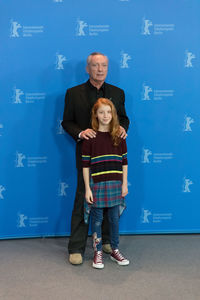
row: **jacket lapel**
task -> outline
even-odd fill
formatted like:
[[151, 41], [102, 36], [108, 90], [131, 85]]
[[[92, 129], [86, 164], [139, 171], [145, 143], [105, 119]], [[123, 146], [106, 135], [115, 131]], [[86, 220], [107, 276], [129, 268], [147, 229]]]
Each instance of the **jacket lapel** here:
[[80, 92], [80, 98], [82, 102], [86, 106], [89, 108], [90, 108], [90, 105], [89, 96], [87, 84], [86, 83], [82, 85]]

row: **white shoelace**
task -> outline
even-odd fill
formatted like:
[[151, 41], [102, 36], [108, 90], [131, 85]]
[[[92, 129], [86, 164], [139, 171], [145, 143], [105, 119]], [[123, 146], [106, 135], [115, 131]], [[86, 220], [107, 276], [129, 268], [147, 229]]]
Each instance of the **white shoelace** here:
[[120, 253], [118, 249], [114, 250], [114, 251], [116, 255], [117, 255], [120, 260], [125, 260], [125, 259], [121, 253]]

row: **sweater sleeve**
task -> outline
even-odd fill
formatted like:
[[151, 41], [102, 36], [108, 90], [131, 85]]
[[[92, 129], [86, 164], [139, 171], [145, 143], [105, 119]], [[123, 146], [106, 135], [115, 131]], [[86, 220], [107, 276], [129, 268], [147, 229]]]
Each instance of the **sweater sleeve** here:
[[91, 156], [91, 139], [87, 140], [83, 140], [82, 147], [82, 167], [87, 168], [91, 167], [90, 166]]
[[128, 165], [127, 154], [127, 147], [126, 140], [122, 139], [121, 145], [122, 147], [122, 165]]

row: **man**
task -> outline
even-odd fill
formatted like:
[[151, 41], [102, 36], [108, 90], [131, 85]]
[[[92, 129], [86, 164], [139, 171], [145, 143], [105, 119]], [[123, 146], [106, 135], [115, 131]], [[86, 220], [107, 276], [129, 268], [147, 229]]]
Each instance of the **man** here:
[[[78, 176], [77, 183], [77, 188], [71, 222], [71, 234], [68, 246], [69, 256], [69, 260], [71, 264], [77, 265], [82, 263], [85, 249], [88, 232], [88, 226], [84, 222], [84, 204], [85, 192], [81, 162], [81, 141], [84, 139], [94, 138], [96, 135], [95, 131], [91, 129], [90, 121], [91, 117], [91, 109], [96, 100], [101, 97], [108, 98], [114, 103], [118, 114], [121, 129], [120, 136], [126, 139], [129, 123], [124, 104], [125, 100], [124, 91], [112, 85], [105, 83], [108, 70], [108, 59], [105, 55], [98, 52], [94, 52], [88, 56], [86, 70], [89, 75], [89, 79], [86, 83], [79, 85], [67, 90], [65, 98], [65, 106], [62, 124], [63, 127], [73, 138], [77, 142], [76, 147], [76, 163]], [[108, 253], [111, 252], [109, 237], [108, 221], [106, 215], [102, 227], [102, 234], [103, 250]]]

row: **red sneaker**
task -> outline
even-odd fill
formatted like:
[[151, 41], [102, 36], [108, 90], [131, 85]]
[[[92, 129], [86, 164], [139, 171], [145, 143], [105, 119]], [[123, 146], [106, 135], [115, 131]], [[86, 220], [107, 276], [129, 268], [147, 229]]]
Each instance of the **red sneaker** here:
[[111, 257], [110, 255], [111, 260], [115, 261], [115, 263], [116, 261], [118, 265], [129, 265], [129, 260], [127, 259], [120, 253], [118, 249], [114, 249], [116, 250], [112, 250]]
[[100, 269], [104, 268], [104, 266], [102, 256], [102, 251], [95, 251], [94, 254], [93, 265], [91, 265], [95, 268]]

